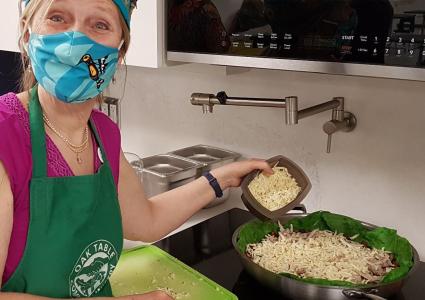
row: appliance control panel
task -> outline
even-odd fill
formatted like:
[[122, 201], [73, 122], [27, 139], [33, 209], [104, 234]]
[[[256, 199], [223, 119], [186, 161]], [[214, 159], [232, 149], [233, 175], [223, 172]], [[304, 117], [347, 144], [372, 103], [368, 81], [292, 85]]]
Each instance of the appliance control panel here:
[[251, 57], [263, 57], [302, 60], [384, 65], [417, 68], [425, 68], [425, 0], [242, 0], [168, 0], [168, 50], [176, 52], [218, 54]]

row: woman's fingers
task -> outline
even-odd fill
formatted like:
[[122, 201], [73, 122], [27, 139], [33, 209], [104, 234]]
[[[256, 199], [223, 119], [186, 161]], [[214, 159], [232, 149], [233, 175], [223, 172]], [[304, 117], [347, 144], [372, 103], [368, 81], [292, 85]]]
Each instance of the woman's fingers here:
[[257, 159], [251, 159], [251, 161], [253, 164], [253, 170], [257, 169], [262, 171], [263, 172], [267, 175], [272, 175], [274, 172], [271, 166], [265, 160]]
[[274, 174], [272, 167], [264, 160], [258, 159], [248, 159], [250, 160], [241, 161], [229, 164], [213, 170], [212, 173], [217, 179], [219, 183], [223, 190], [229, 187], [238, 187], [243, 177], [255, 170], [259, 170], [268, 176]]
[[173, 298], [166, 293], [162, 291], [155, 291], [153, 292], [152, 292], [140, 295], [127, 296], [127, 297], [123, 299], [127, 300], [174, 300]]

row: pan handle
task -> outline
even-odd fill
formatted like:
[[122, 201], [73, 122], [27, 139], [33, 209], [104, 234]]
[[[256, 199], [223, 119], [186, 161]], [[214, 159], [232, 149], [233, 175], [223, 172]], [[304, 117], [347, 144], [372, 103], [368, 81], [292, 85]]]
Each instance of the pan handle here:
[[307, 210], [304, 204], [299, 204], [299, 205], [293, 208], [292, 210], [296, 211], [300, 211], [304, 214], [308, 213], [307, 212]]
[[357, 290], [351, 289], [347, 289], [342, 291], [342, 292], [347, 298], [352, 299], [359, 299], [378, 300], [386, 300], [386, 299], [372, 293], [376, 292], [375, 290], [371, 290], [369, 293]]

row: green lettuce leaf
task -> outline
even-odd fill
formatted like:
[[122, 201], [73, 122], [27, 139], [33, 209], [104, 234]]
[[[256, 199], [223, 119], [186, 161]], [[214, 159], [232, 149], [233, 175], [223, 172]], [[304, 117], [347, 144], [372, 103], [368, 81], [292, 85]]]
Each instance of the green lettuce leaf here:
[[273, 232], [279, 232], [279, 227], [277, 223], [270, 221], [263, 222], [258, 220], [254, 221], [249, 223], [244, 226], [241, 230], [237, 241], [237, 245], [239, 249], [242, 253], [245, 253], [248, 244], [257, 243], [263, 239], [267, 235]]
[[399, 264], [399, 268], [393, 270], [385, 276], [382, 282], [385, 283], [391, 282], [399, 279], [405, 276], [413, 265], [413, 251], [411, 246], [409, 242], [405, 238], [398, 236], [396, 230], [386, 228], [382, 227], [383, 228], [378, 228], [372, 231], [369, 231], [364, 234], [364, 239], [367, 245], [373, 248], [382, 249], [389, 251], [393, 253], [398, 264]]

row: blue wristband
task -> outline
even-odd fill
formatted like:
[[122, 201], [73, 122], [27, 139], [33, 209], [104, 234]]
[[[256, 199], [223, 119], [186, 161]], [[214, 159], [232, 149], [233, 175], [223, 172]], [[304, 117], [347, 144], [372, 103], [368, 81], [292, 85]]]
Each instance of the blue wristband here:
[[209, 172], [205, 172], [203, 175], [208, 181], [210, 185], [214, 190], [217, 198], [219, 198], [223, 196], [223, 192], [216, 178]]

